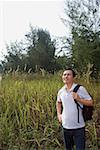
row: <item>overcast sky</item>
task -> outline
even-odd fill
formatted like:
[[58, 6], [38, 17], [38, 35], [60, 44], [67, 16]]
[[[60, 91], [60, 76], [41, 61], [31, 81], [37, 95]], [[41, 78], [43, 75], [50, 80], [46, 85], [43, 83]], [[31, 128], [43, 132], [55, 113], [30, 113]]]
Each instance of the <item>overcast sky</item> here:
[[35, 27], [40, 27], [44, 29], [47, 29], [50, 33], [50, 35], [57, 36], [64, 36], [68, 32], [66, 28], [62, 22], [60, 18], [64, 15], [64, 0], [37, 0], [25, 1], [23, 0], [19, 1], [11, 0], [13, 1], [5, 0], [1, 0], [0, 3], [0, 59], [2, 58], [2, 54], [6, 53], [5, 48], [5, 43], [15, 42], [13, 41], [18, 40], [20, 40], [19, 41], [24, 38], [24, 36], [29, 30], [29, 24], [30, 24]]

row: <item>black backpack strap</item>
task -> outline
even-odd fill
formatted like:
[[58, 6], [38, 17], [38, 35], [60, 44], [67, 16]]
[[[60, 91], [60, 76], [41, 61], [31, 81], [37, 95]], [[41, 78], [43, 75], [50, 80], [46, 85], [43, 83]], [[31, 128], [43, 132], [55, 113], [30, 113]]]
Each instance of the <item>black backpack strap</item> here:
[[73, 92], [75, 92], [76, 93], [81, 85], [77, 84], [73, 90]]
[[[78, 124], [79, 122], [79, 106], [82, 110], [82, 108], [78, 102], [77, 102], [75, 98], [74, 100], [77, 106], [78, 114]], [[81, 85], [77, 84], [73, 90], [73, 92], [75, 92], [76, 93]]]

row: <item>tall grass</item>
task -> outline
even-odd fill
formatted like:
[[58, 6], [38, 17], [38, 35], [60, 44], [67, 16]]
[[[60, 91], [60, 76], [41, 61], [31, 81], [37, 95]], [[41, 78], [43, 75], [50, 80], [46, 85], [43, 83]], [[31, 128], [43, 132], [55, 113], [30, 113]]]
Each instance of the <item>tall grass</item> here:
[[[47, 75], [46, 77], [34, 76], [24, 74], [24, 75], [11, 76], [11, 75], [6, 76], [2, 81], [0, 87], [0, 149], [5, 150], [58, 150], [62, 150], [64, 149], [62, 135], [61, 126], [58, 122], [56, 112], [56, 99], [57, 91], [61, 88], [63, 84], [61, 81], [60, 76], [59, 74], [51, 75]], [[97, 120], [95, 117], [94, 121], [87, 123], [87, 134], [88, 142], [87, 144], [88, 148], [93, 149], [93, 150], [98, 148], [98, 139], [96, 126]], [[96, 110], [99, 103], [98, 95], [100, 94], [99, 88], [100, 84], [91, 83], [87, 83], [82, 79], [77, 81], [86, 86], [93, 96], [95, 100], [95, 106]], [[98, 115], [97, 111], [94, 115]]]

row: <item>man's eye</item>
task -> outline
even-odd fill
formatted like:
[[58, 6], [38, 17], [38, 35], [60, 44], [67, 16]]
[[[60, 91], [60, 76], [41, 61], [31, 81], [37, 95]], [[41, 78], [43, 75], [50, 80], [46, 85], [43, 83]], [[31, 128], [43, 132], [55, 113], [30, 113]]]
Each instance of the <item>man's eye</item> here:
[[64, 76], [68, 75], [67, 76], [72, 74], [64, 74]]

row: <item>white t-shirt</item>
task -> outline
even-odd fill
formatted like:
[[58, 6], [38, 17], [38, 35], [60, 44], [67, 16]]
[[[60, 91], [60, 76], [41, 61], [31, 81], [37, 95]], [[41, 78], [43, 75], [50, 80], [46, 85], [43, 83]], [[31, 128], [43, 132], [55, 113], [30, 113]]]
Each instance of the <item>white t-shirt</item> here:
[[[62, 114], [62, 126], [67, 129], [75, 129], [80, 128], [85, 126], [85, 124], [82, 113], [82, 109], [80, 107], [79, 110], [79, 123], [78, 120], [78, 112], [77, 107], [72, 95], [73, 90], [77, 84], [73, 83], [73, 84], [70, 90], [68, 92], [66, 86], [64, 86], [58, 91], [57, 100], [58, 102], [62, 102], [63, 109]], [[77, 92], [80, 97], [80, 98], [90, 100], [92, 99], [85, 88], [82, 86], [80, 86]], [[83, 105], [79, 103], [82, 107]]]

